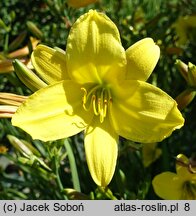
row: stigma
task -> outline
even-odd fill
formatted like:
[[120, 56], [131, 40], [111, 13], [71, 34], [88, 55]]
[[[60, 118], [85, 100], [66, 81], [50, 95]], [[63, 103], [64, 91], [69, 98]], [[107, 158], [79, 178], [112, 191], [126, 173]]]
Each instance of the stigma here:
[[92, 112], [92, 110], [97, 117], [98, 115], [102, 124], [107, 114], [111, 105], [112, 101], [111, 93], [109, 88], [103, 87], [98, 85], [94, 87], [92, 87], [88, 92], [85, 87], [84, 89], [82, 86], [81, 90], [82, 90], [84, 94], [83, 95], [82, 102], [84, 110], [87, 111]]

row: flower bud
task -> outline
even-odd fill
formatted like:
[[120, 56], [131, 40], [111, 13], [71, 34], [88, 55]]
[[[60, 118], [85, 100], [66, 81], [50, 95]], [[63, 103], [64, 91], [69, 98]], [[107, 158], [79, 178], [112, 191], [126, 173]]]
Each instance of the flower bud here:
[[4, 105], [0, 105], [0, 118], [12, 118], [13, 114], [15, 113], [18, 107], [19, 106], [14, 106]]
[[16, 38], [16, 39], [13, 40], [9, 45], [9, 51], [14, 50], [19, 47], [24, 40], [27, 34], [26, 30], [25, 32], [24, 30], [23, 32], [19, 34]]
[[16, 137], [12, 135], [7, 135], [7, 137], [8, 139], [15, 149], [19, 151], [24, 157], [18, 157], [18, 160], [23, 163], [26, 164], [31, 165], [38, 164], [45, 168], [46, 170], [51, 171], [51, 170], [41, 158], [38, 158], [41, 156], [37, 149], [32, 145], [25, 140], [21, 140]]
[[16, 60], [13, 61], [13, 65], [16, 73], [20, 80], [30, 89], [34, 92], [34, 91], [38, 91], [37, 90], [47, 86], [47, 84], [40, 79], [33, 71], [26, 67], [23, 63], [16, 59]]
[[190, 62], [188, 64], [188, 82], [191, 87], [196, 87], [196, 66], [194, 65]]
[[16, 106], [20, 106], [27, 98], [28, 97], [20, 95], [9, 93], [0, 92], [0, 104], [11, 105]]
[[175, 64], [176, 64], [177, 67], [179, 71], [185, 80], [188, 81], [188, 67], [185, 63], [178, 59], [177, 59]]
[[30, 38], [30, 43], [28, 47], [27, 45], [19, 49], [12, 52], [7, 55], [7, 58], [11, 58], [12, 59], [22, 57], [29, 55], [31, 50], [30, 50], [29, 46], [34, 50], [37, 45], [39, 42], [40, 41], [35, 38], [31, 37]]
[[190, 87], [194, 87], [195, 89], [196, 85], [196, 66], [190, 62], [189, 61], [188, 65], [183, 62], [180, 60], [176, 60], [176, 64], [181, 74], [185, 79]]
[[27, 21], [27, 23], [26, 23], [29, 30], [33, 35], [39, 39], [42, 39], [43, 38], [43, 34], [41, 30], [32, 22], [31, 21]]
[[17, 150], [21, 153], [26, 157], [29, 158], [29, 156], [33, 154], [33, 152], [20, 140], [16, 137], [11, 135], [7, 135], [7, 137], [10, 142], [16, 150]]
[[181, 94], [176, 97], [176, 99], [175, 99], [178, 105], [178, 109], [181, 110], [182, 110], [191, 103], [192, 100], [194, 99], [196, 92], [191, 89], [187, 88], [189, 89], [184, 90]]
[[15, 71], [14, 70], [12, 63], [12, 60], [6, 59], [5, 60], [1, 60], [0, 63], [0, 73], [7, 73]]

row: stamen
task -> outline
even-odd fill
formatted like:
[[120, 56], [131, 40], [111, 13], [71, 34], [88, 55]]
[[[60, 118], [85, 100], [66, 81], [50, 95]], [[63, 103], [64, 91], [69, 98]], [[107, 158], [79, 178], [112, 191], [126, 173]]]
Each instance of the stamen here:
[[[87, 102], [89, 98], [93, 93], [95, 93], [98, 88], [101, 88], [98, 86], [96, 86], [92, 88], [87, 95]], [[85, 90], [86, 90], [86, 89], [85, 88]]]
[[90, 109], [90, 108], [92, 101], [92, 97], [89, 105], [87, 108], [86, 104], [88, 100], [89, 96], [89, 94], [87, 94], [87, 92], [85, 88], [81, 88], [81, 89], [84, 93], [82, 100], [83, 107], [85, 111], [89, 111]]
[[95, 115], [97, 116], [99, 115], [100, 120], [101, 124], [104, 120], [106, 116], [109, 109], [111, 102], [112, 104], [112, 99], [110, 90], [109, 89], [103, 88], [100, 86], [98, 85], [92, 88], [91, 88], [89, 92], [84, 88], [81, 88], [81, 89], [84, 93], [82, 100], [83, 107], [85, 111], [89, 111], [91, 109], [91, 105]]
[[87, 97], [87, 92], [85, 88], [81, 88], [81, 89], [84, 93], [82, 100], [85, 105], [86, 102], [86, 97], [87, 99], [86, 95]]
[[190, 162], [185, 162], [180, 158], [176, 158], [176, 163], [180, 165], [181, 166], [186, 167], [190, 173], [195, 174], [196, 174], [196, 170], [194, 165], [191, 165], [193, 164], [189, 161]]
[[94, 94], [92, 97], [93, 102], [93, 106], [94, 114], [98, 116], [99, 115], [99, 111], [97, 111], [96, 102], [96, 96]]
[[103, 116], [106, 117], [108, 104], [108, 102], [105, 98], [104, 103]]
[[104, 117], [100, 112], [100, 122], [103, 123], [104, 119]]
[[101, 108], [101, 98], [98, 98], [98, 111], [100, 114]]
[[194, 167], [189, 161], [188, 168], [189, 172], [193, 174], [196, 174], [196, 169], [194, 169]]

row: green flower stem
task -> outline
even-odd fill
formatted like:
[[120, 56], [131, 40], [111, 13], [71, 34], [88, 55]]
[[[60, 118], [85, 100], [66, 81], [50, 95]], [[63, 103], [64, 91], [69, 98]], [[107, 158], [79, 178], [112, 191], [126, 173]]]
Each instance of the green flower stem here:
[[64, 141], [64, 145], [67, 151], [68, 157], [70, 163], [71, 173], [73, 181], [73, 185], [74, 189], [78, 191], [79, 192], [81, 192], [79, 179], [77, 169], [75, 160], [73, 152], [70, 144], [66, 138]]
[[104, 199], [117, 200], [117, 198], [113, 195], [112, 191], [108, 188], [98, 187], [97, 189], [99, 198]]
[[[55, 171], [57, 183], [60, 190], [62, 192], [64, 189], [62, 184], [61, 181], [59, 174], [59, 163], [56, 157], [55, 158]], [[63, 197], [66, 201], [68, 199], [67, 196], [63, 194]]]

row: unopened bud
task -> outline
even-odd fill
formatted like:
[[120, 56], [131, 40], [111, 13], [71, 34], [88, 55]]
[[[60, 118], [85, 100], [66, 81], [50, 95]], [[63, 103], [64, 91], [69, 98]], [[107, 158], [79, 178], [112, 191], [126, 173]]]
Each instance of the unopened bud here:
[[196, 92], [191, 89], [187, 89], [185, 90], [181, 93], [181, 94], [176, 97], [176, 99], [175, 99], [178, 105], [178, 109], [181, 110], [182, 110], [189, 105], [194, 98], [196, 93]]
[[41, 166], [47, 170], [50, 171], [52, 170], [45, 164], [45, 162], [36, 156], [32, 154], [30, 155], [28, 155], [30, 156], [26, 158], [24, 157], [18, 157], [18, 161], [19, 161], [24, 164], [26, 164], [30, 166], [35, 166], [33, 167], [37, 166], [35, 167], [39, 166], [37, 167]]
[[41, 30], [36, 26], [36, 24], [31, 21], [27, 21], [27, 23], [26, 23], [29, 30], [33, 35], [39, 39], [42, 39], [43, 38], [43, 34]]
[[12, 145], [20, 152], [25, 156], [29, 157], [30, 155], [41, 156], [38, 150], [30, 143], [25, 140], [19, 139], [16, 137], [12, 135], [7, 135], [7, 137]]
[[25, 140], [21, 139], [21, 142], [35, 155], [39, 157], [41, 156], [41, 155], [37, 149], [30, 143]]
[[189, 86], [190, 87], [196, 88], [196, 66], [190, 62], [189, 61], [188, 65], [183, 62], [180, 60], [176, 60], [176, 64], [180, 72], [187, 82], [187, 83]]
[[0, 104], [8, 105], [19, 106], [27, 99], [27, 96], [17, 95], [18, 94], [8, 93], [0, 92]]
[[26, 30], [25, 32], [24, 30], [23, 32], [19, 34], [16, 38], [16, 39], [13, 40], [9, 45], [9, 51], [14, 50], [19, 47], [24, 40], [27, 34]]
[[189, 62], [188, 65], [188, 80], [189, 84], [191, 87], [195, 87], [196, 89], [196, 66]]
[[23, 164], [29, 164], [29, 159], [25, 157], [18, 157], [18, 161]]
[[176, 65], [179, 70], [179, 71], [186, 81], [188, 82], [188, 67], [185, 63], [178, 59], [177, 58], [175, 65], [176, 63]]
[[16, 59], [16, 60], [13, 61], [13, 65], [16, 73], [20, 80], [30, 89], [34, 92], [34, 91], [38, 91], [37, 90], [47, 86], [47, 84], [40, 79], [33, 71], [26, 67], [23, 63]]
[[6, 60], [1, 60], [0, 63], [0, 73], [7, 73], [15, 71], [14, 70], [12, 63], [12, 60], [4, 59]]
[[18, 160], [23, 163], [31, 166], [36, 164], [41, 166], [45, 168], [46, 170], [51, 171], [51, 170], [41, 158], [39, 158], [40, 154], [36, 148], [28, 142], [25, 140], [21, 140], [16, 137], [12, 135], [7, 135], [7, 137], [8, 139], [15, 149], [19, 151], [24, 157], [18, 157]]
[[12, 117], [15, 113], [18, 108], [18, 106], [0, 105], [0, 118], [12, 118]]
[[[17, 58], [21, 57], [19, 58], [26, 56], [30, 54], [31, 50], [29, 49], [29, 45], [28, 47], [27, 45], [23, 47], [8, 54], [7, 57], [8, 58], [15, 59], [13, 58]], [[39, 42], [40, 41], [35, 38], [31, 37], [30, 38], [30, 45], [33, 50], [34, 50], [37, 45]]]
[[33, 153], [21, 140], [16, 137], [12, 135], [7, 135], [8, 140], [9, 140], [13, 147], [21, 153], [26, 157], [29, 158], [29, 156], [33, 154]]

